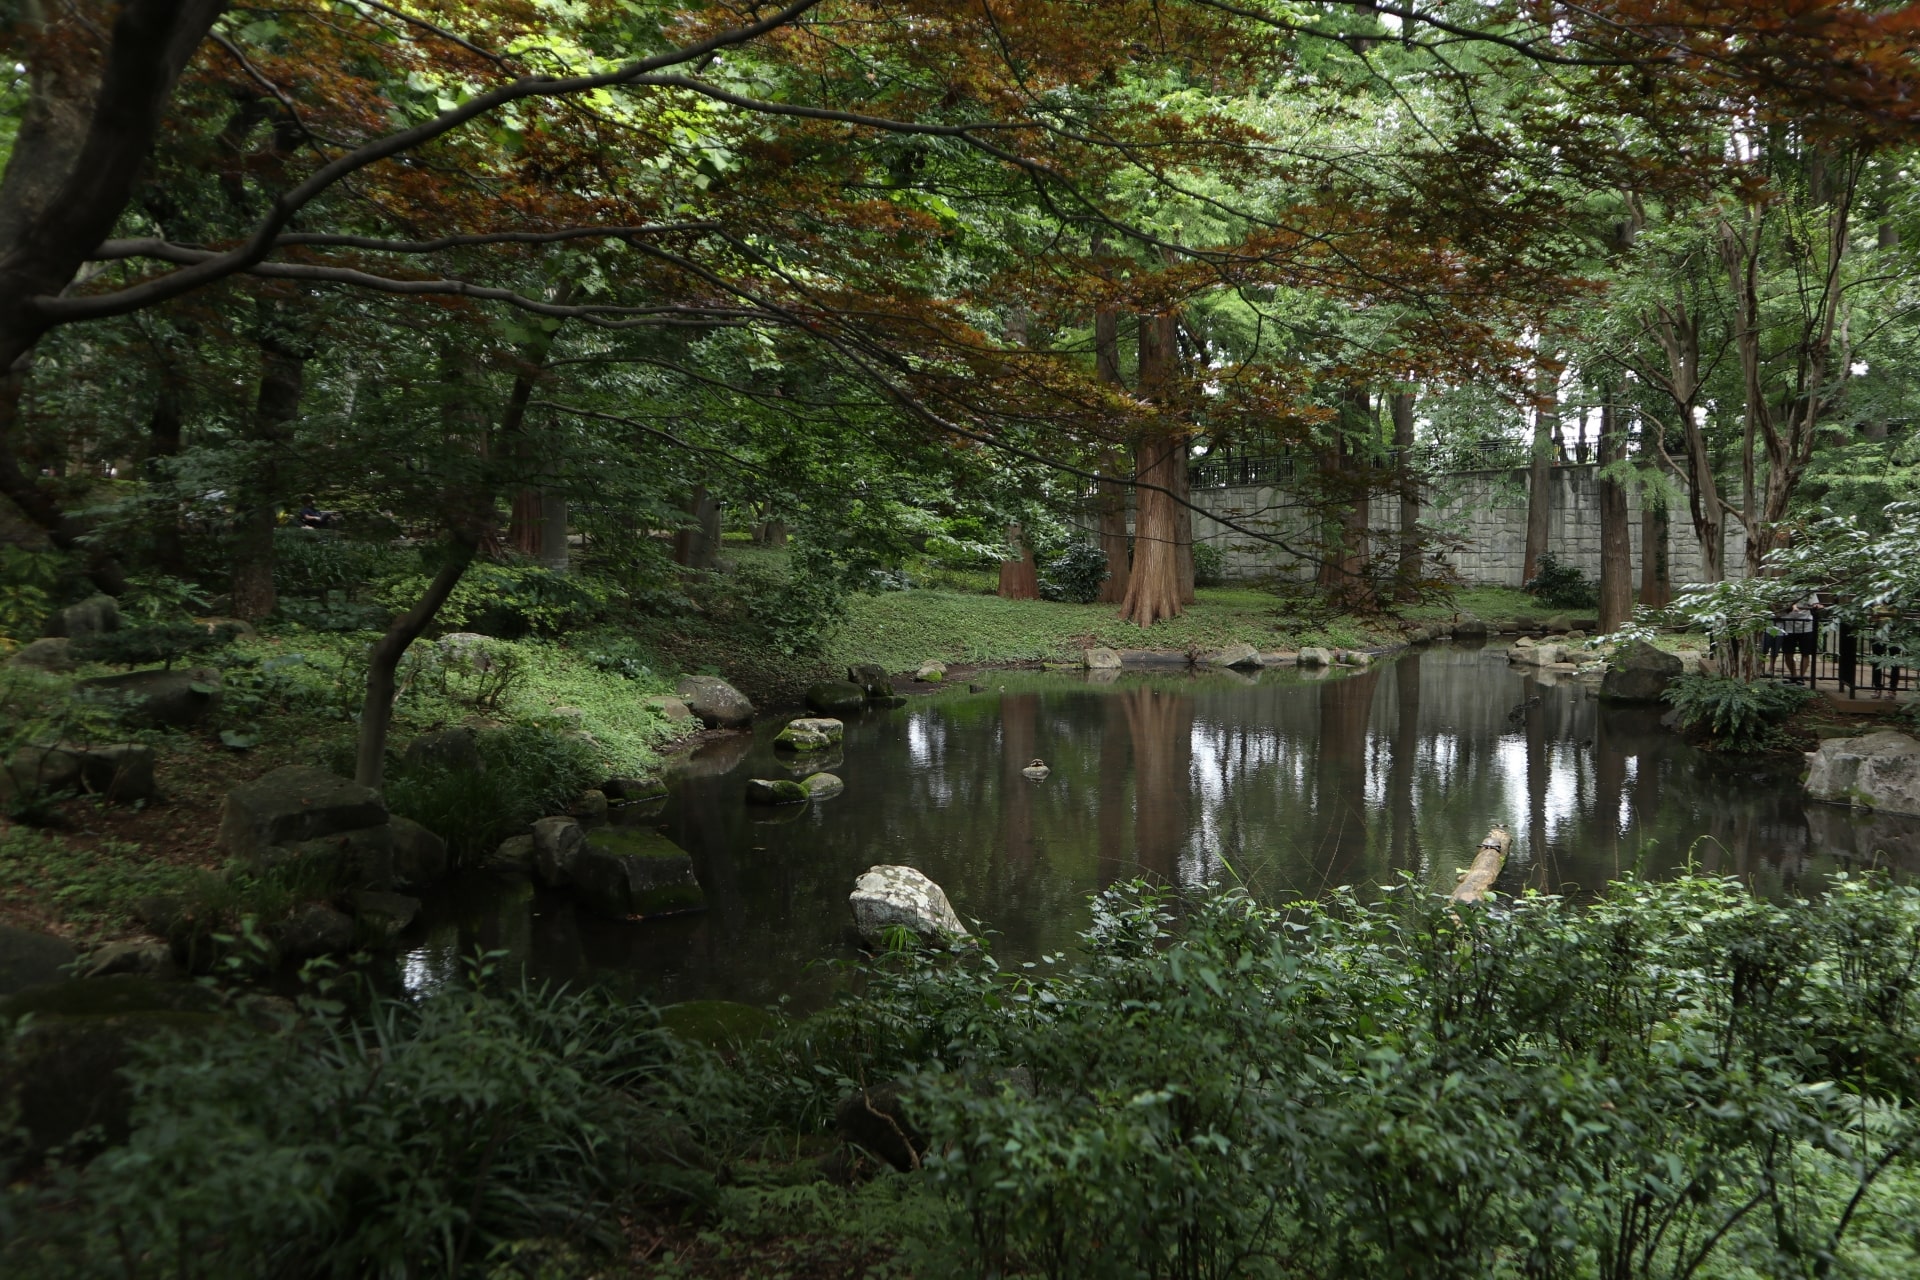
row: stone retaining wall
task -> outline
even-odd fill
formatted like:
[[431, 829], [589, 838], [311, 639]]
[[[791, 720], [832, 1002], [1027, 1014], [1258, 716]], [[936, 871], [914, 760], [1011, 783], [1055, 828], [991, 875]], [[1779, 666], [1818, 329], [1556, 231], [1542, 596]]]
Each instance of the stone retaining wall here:
[[[1526, 528], [1526, 472], [1502, 469], [1445, 474], [1426, 487], [1422, 519], [1429, 527], [1465, 541], [1459, 549], [1441, 553], [1443, 560], [1468, 583], [1520, 587]], [[1275, 577], [1312, 578], [1314, 566], [1300, 556], [1207, 518], [1209, 512], [1310, 553], [1313, 521], [1285, 487], [1261, 485], [1194, 490], [1195, 538], [1221, 548], [1228, 579], [1245, 581]], [[1599, 573], [1599, 521], [1595, 464], [1554, 467], [1549, 549], [1593, 578]], [[1669, 574], [1676, 585], [1702, 580], [1700, 549], [1684, 506], [1671, 512], [1669, 527]], [[1380, 495], [1372, 501], [1369, 522], [1379, 547], [1397, 541], [1398, 495]], [[1640, 573], [1642, 524], [1637, 490], [1629, 490], [1630, 527], [1635, 583]], [[1744, 573], [1744, 534], [1736, 526], [1727, 531], [1725, 562], [1730, 577]]]

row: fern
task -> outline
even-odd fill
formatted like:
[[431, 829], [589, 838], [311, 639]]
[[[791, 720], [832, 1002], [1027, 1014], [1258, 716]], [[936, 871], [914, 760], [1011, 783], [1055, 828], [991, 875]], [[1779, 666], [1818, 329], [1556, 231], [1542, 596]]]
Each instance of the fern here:
[[1732, 753], [1754, 753], [1778, 744], [1780, 725], [1814, 695], [1801, 685], [1769, 680], [1747, 682], [1729, 676], [1685, 675], [1671, 682], [1664, 696], [1674, 707], [1683, 728], [1704, 734], [1715, 748]]

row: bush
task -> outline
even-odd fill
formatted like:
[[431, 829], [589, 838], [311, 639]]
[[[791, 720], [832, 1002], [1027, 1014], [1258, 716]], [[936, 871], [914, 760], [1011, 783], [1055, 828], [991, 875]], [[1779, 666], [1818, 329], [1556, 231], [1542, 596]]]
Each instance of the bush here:
[[1911, 1040], [1920, 990], [1909, 956], [1920, 941], [1920, 891], [1885, 881], [1847, 882], [1815, 902], [1766, 903], [1732, 879], [1687, 878], [1669, 884], [1620, 883], [1595, 905], [1522, 898], [1498, 914], [1398, 895], [1372, 907], [1346, 895], [1275, 911], [1236, 893], [1180, 901], [1135, 887], [1101, 897], [1080, 966], [1001, 973], [966, 952], [876, 965], [840, 1070], [863, 1079], [909, 1078], [908, 1118], [926, 1135], [925, 1171], [965, 1216], [949, 1248], [958, 1274], [1103, 1278], [1150, 1276], [1506, 1276], [1799, 1275], [1811, 1240], [1842, 1274], [1914, 1274], [1915, 1242], [1902, 1220], [1912, 1193], [1920, 1127], [1908, 1107], [1920, 1086]]
[[1674, 706], [1682, 727], [1705, 736], [1715, 748], [1732, 753], [1749, 753], [1765, 750], [1781, 743], [1780, 726], [1813, 696], [1811, 689], [1795, 684], [1773, 680], [1744, 681], [1730, 676], [1684, 675], [1670, 682], [1663, 698]]
[[826, 638], [845, 616], [846, 608], [841, 585], [830, 574], [797, 568], [790, 571], [758, 564], [742, 564], [729, 575], [715, 575], [700, 587], [702, 604], [712, 621], [732, 634], [757, 642], [787, 657], [816, 654], [823, 650]]
[[1038, 586], [1043, 599], [1075, 603], [1091, 603], [1098, 599], [1101, 588], [1109, 576], [1107, 557], [1100, 547], [1090, 543], [1076, 542], [1045, 562]]
[[399, 760], [388, 771], [384, 792], [391, 811], [419, 822], [447, 841], [450, 856], [458, 865], [487, 855], [504, 839], [540, 816], [566, 810], [581, 790], [597, 784], [604, 776], [597, 751], [576, 736], [548, 727], [518, 726], [479, 733], [476, 740], [485, 768], [479, 771], [444, 768]]
[[1225, 554], [1216, 544], [1195, 541], [1192, 549], [1194, 562], [1196, 587], [1215, 587], [1224, 584]]
[[1575, 566], [1564, 562], [1551, 552], [1543, 552], [1537, 561], [1535, 577], [1523, 584], [1523, 588], [1546, 607], [1568, 609], [1594, 607], [1597, 603], [1597, 585]]
[[309, 1002], [304, 1022], [270, 1035], [236, 1023], [223, 1030], [160, 1036], [139, 1045], [128, 1073], [135, 1096], [132, 1137], [86, 1164], [6, 1191], [12, 1230], [0, 1234], [0, 1271], [19, 1280], [60, 1277], [455, 1276], [474, 1275], [515, 1242], [538, 1237], [575, 1246], [605, 1246], [617, 1239], [613, 1200], [643, 1186], [670, 1197], [700, 1190], [697, 1177], [678, 1167], [644, 1167], [663, 1127], [659, 1091], [675, 1070], [674, 1050], [648, 1005], [601, 995], [524, 988], [493, 994], [464, 986], [444, 986], [414, 1003], [383, 999], [352, 1024], [322, 1003]]

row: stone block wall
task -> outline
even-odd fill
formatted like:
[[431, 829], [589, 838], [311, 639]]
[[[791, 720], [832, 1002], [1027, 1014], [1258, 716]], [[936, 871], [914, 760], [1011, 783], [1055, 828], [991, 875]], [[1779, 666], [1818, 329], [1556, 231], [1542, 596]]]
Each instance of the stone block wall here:
[[[1470, 584], [1520, 587], [1526, 530], [1526, 472], [1504, 469], [1453, 473], [1438, 477], [1425, 489], [1422, 522], [1430, 528], [1462, 540], [1461, 547], [1439, 552], [1439, 558]], [[1304, 555], [1311, 552], [1314, 523], [1310, 512], [1285, 487], [1261, 485], [1194, 490], [1195, 538], [1223, 550], [1227, 578], [1240, 581], [1280, 577], [1311, 579], [1315, 568]], [[1599, 573], [1599, 524], [1595, 464], [1554, 467], [1548, 549], [1594, 578]], [[1703, 580], [1700, 549], [1684, 506], [1670, 513], [1668, 554], [1670, 578], [1677, 585]], [[1399, 507], [1397, 495], [1379, 495], [1372, 501], [1368, 521], [1378, 548], [1397, 542]], [[1642, 523], [1637, 492], [1629, 490], [1629, 522], [1635, 582], [1640, 571]], [[1730, 577], [1744, 572], [1744, 535], [1735, 527], [1727, 529], [1725, 563]], [[1281, 546], [1244, 533], [1242, 528], [1280, 540]], [[1238, 530], [1209, 516], [1231, 521]]]

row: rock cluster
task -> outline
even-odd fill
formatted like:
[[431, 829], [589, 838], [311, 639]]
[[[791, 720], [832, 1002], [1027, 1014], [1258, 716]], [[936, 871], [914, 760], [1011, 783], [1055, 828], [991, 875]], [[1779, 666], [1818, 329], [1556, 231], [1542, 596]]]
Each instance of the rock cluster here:
[[1618, 648], [1611, 656], [1600, 689], [1602, 699], [1626, 702], [1655, 702], [1661, 699], [1671, 681], [1683, 673], [1684, 665], [1676, 655], [1660, 650], [1642, 640], [1634, 640]]
[[1890, 814], [1920, 816], [1920, 741], [1897, 731], [1884, 731], [1862, 736], [1822, 740], [1817, 750], [1807, 754], [1809, 770], [1804, 787], [1811, 798]]

